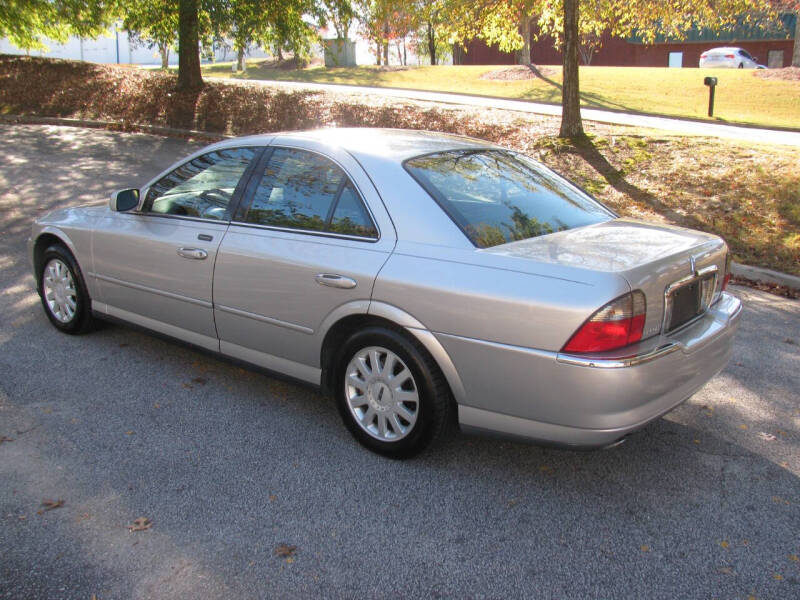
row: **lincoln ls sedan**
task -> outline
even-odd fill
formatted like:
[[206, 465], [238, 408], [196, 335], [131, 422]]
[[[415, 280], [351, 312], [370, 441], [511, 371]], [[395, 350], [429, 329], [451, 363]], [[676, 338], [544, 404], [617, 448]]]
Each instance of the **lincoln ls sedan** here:
[[475, 139], [429, 132], [365, 129], [332, 129], [228, 139], [180, 160], [140, 188], [115, 191], [108, 203], [60, 209], [35, 221], [28, 247], [44, 312], [56, 329], [72, 334], [89, 331], [98, 319], [124, 321], [319, 387], [334, 399], [346, 427], [368, 449], [394, 457], [410, 457], [430, 444], [453, 421], [465, 431], [490, 433], [569, 447], [609, 447], [686, 400], [728, 363], [741, 306], [727, 291], [730, 255], [722, 238], [697, 231], [621, 218], [572, 183], [525, 155]]

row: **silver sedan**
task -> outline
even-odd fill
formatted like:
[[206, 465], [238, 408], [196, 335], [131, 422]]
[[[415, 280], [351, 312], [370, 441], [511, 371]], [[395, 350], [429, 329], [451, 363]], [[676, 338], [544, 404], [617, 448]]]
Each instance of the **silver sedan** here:
[[139, 189], [116, 191], [108, 204], [58, 210], [36, 220], [28, 247], [45, 314], [56, 328], [68, 334], [89, 331], [98, 318], [125, 321], [323, 388], [334, 397], [346, 427], [367, 448], [396, 457], [411, 456], [425, 447], [455, 419], [465, 429], [575, 447], [607, 447], [686, 400], [728, 363], [741, 305], [725, 289], [728, 279], [728, 249], [716, 235], [620, 218], [570, 182], [522, 154], [474, 139], [433, 133], [394, 130], [334, 129], [231, 139], [205, 148], [176, 163]]

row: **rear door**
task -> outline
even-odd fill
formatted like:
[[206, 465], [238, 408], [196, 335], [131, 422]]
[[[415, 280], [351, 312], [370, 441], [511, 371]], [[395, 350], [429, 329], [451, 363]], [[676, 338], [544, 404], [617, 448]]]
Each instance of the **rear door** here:
[[191, 342], [210, 349], [219, 349], [212, 308], [212, 278], [218, 247], [228, 227], [232, 210], [242, 191], [254, 163], [263, 151], [263, 147], [235, 147], [216, 150], [193, 157], [162, 176], [142, 192], [143, 200], [139, 210], [123, 213], [109, 212], [93, 234], [93, 258], [98, 287], [98, 308], [106, 313]]
[[396, 244], [395, 232], [376, 189], [358, 163], [347, 153], [315, 142], [276, 138], [259, 163], [219, 250], [214, 281], [214, 312], [222, 352], [315, 383], [319, 381], [321, 327], [326, 317], [340, 306], [358, 304], [366, 312], [375, 278]]

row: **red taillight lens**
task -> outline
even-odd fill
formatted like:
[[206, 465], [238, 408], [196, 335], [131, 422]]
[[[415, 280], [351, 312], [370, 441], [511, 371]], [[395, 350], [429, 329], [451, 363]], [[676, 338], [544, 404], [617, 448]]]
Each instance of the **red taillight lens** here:
[[732, 59], [736, 58], [735, 57], [735, 55], [731, 54], [727, 54], [726, 53], [725, 58]]
[[577, 353], [602, 352], [624, 347], [641, 339], [646, 317], [646, 300], [644, 294], [637, 290], [611, 302], [598, 311], [578, 329], [563, 348], [562, 352]]
[[701, 59], [705, 59], [707, 58], [707, 54], [703, 53], [703, 55], [702, 53], [700, 57]]

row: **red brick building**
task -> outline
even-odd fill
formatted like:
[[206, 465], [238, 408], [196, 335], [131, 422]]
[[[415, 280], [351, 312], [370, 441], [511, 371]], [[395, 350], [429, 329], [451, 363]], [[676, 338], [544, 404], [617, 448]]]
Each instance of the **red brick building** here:
[[[795, 15], [787, 15], [783, 18], [784, 28], [767, 31], [741, 28], [728, 33], [716, 33], [707, 31], [691, 32], [685, 41], [657, 40], [655, 44], [647, 45], [634, 38], [624, 39], [604, 35], [600, 49], [592, 55], [590, 64], [594, 66], [632, 66], [665, 67], [669, 66], [698, 67], [701, 53], [713, 47], [732, 46], [744, 48], [761, 63], [771, 68], [791, 66], [795, 22]], [[466, 51], [460, 47], [454, 48], [454, 64], [473, 65], [516, 64], [515, 53], [502, 52], [495, 46], [487, 46], [483, 41], [476, 39], [467, 45]], [[534, 64], [547, 65], [563, 63], [561, 53], [555, 49], [553, 39], [549, 37], [543, 37], [531, 44], [531, 60]]]

